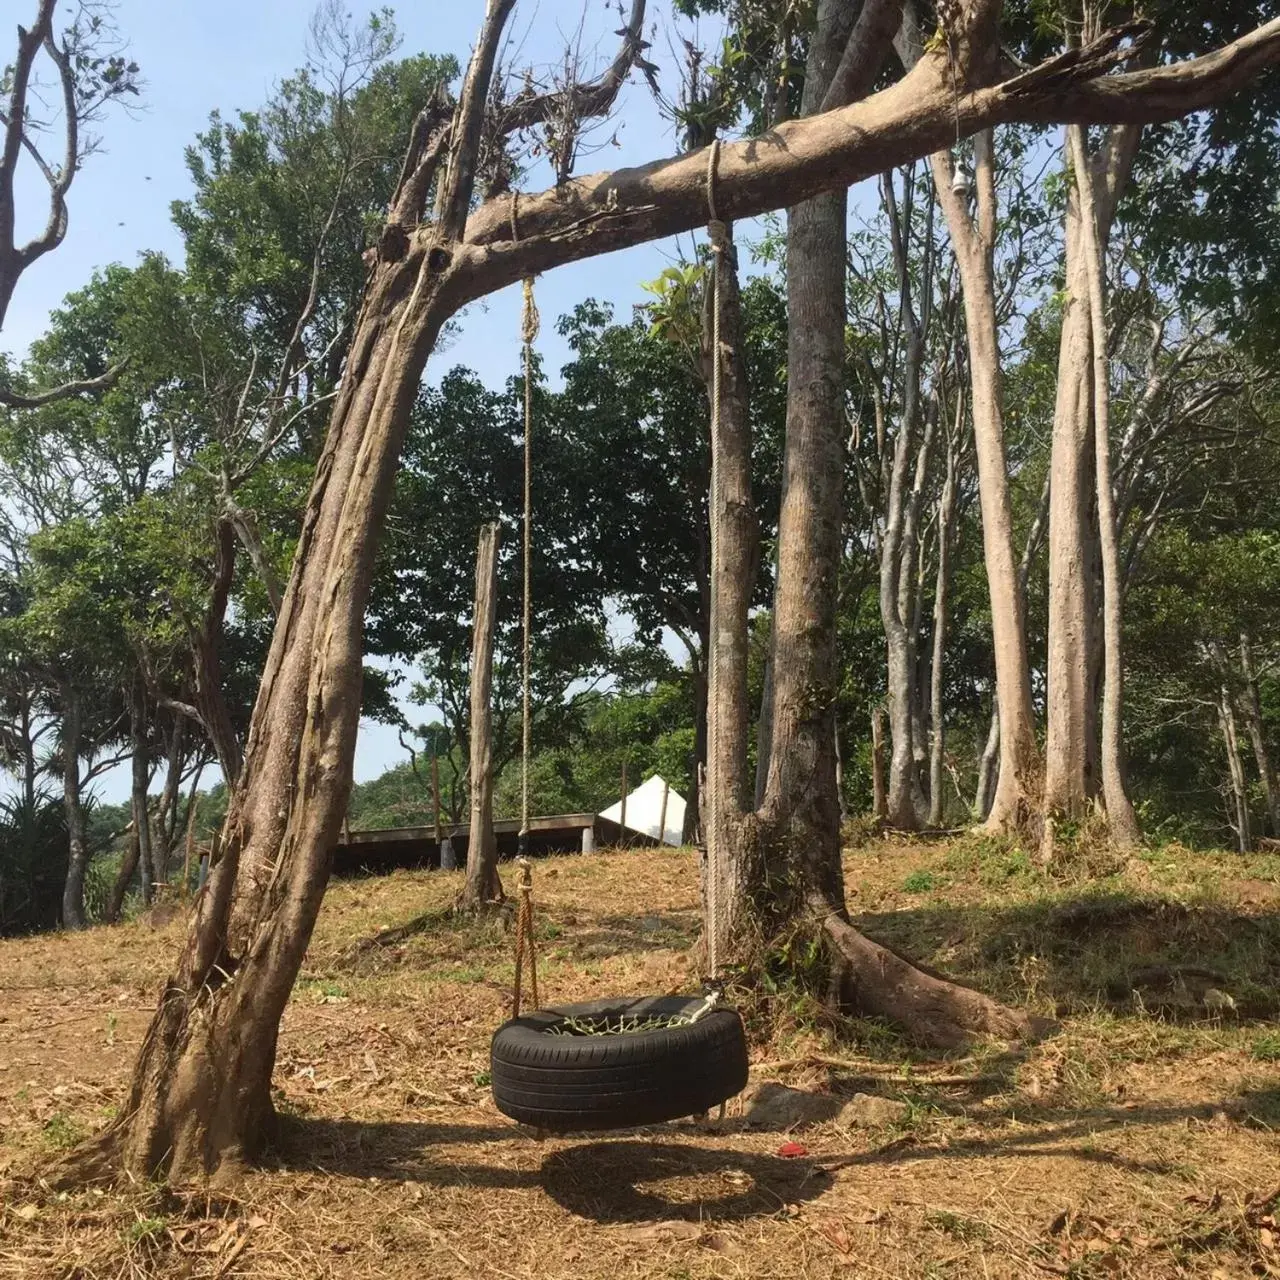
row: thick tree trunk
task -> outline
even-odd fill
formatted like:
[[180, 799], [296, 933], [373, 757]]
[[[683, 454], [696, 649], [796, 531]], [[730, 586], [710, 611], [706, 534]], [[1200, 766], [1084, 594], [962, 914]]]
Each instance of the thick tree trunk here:
[[731, 225], [714, 223], [710, 229], [714, 272], [703, 319], [703, 369], [711, 412], [711, 557], [708, 668], [706, 787], [704, 798], [706, 857], [703, 881], [705, 932], [712, 969], [723, 963], [746, 964], [759, 957], [753, 907], [762, 886], [762, 869], [752, 816], [748, 768], [750, 728], [748, 690], [748, 614], [758, 568], [758, 524], [752, 495], [751, 468], [752, 455], [741, 306]]
[[62, 717], [61, 747], [64, 808], [68, 839], [68, 863], [62, 903], [62, 924], [67, 929], [85, 928], [84, 887], [88, 856], [80, 777], [79, 760], [82, 738], [82, 711], [79, 694], [69, 678], [59, 682]]
[[1257, 678], [1253, 661], [1251, 639], [1247, 632], [1240, 634], [1240, 660], [1244, 684], [1242, 704], [1248, 732], [1262, 784], [1271, 835], [1280, 839], [1280, 788], [1277, 784], [1276, 770], [1267, 745]]
[[1105, 302], [1105, 267], [1095, 231], [1099, 223], [1091, 169], [1087, 157], [1083, 130], [1078, 126], [1068, 126], [1081, 210], [1082, 245], [1087, 277], [1092, 361], [1092, 395], [1100, 552], [1103, 589], [1103, 643], [1104, 677], [1100, 757], [1102, 791], [1112, 840], [1120, 848], [1129, 849], [1141, 842], [1137, 819], [1124, 781], [1122, 714], [1123, 702], [1122, 585], [1110, 461], [1110, 373]]
[[389, 497], [399, 450], [422, 368], [443, 317], [457, 308], [439, 301], [440, 284], [428, 248], [375, 265], [305, 516], [291, 579], [273, 637], [247, 742], [244, 771], [185, 947], [143, 1044], [125, 1106], [111, 1127], [71, 1159], [67, 1176], [89, 1176], [121, 1166], [142, 1177], [162, 1171], [176, 1183], [220, 1173], [228, 1178], [270, 1138], [274, 1120], [270, 1089], [279, 1022], [314, 925], [346, 805], [359, 720], [363, 616], [372, 572], [374, 539]]
[[977, 220], [972, 219], [962, 196], [953, 189], [951, 160], [947, 153], [935, 153], [931, 158], [935, 187], [950, 230], [962, 281], [970, 366], [975, 449], [982, 519], [984, 555], [991, 608], [999, 730], [989, 735], [989, 746], [999, 750], [999, 770], [986, 823], [989, 830], [1026, 829], [1038, 811], [1040, 768], [1030, 687], [1030, 667], [1025, 628], [1025, 604], [1014, 552], [1012, 511], [1004, 437], [1003, 393], [994, 281], [994, 251], [996, 231], [996, 193], [992, 134], [988, 129], [974, 138]]
[[[1094, 586], [1097, 539], [1091, 522], [1096, 484], [1097, 441], [1094, 428], [1090, 280], [1083, 213], [1075, 182], [1069, 186], [1064, 228], [1066, 295], [1060, 340], [1058, 379], [1051, 453], [1052, 483], [1049, 520], [1049, 572], [1047, 676], [1047, 730], [1043, 805], [1045, 856], [1051, 856], [1054, 824], [1060, 818], [1079, 820], [1099, 788], [1096, 695], [1093, 677], [1097, 668], [1096, 606]], [[1104, 263], [1115, 209], [1129, 176], [1139, 136], [1138, 128], [1126, 126], [1111, 130], [1100, 152], [1086, 158], [1094, 195], [1093, 241], [1099, 258]]]
[[457, 904], [460, 910], [478, 911], [504, 898], [498, 870], [493, 814], [492, 678], [496, 615], [497, 555], [500, 526], [496, 522], [481, 526], [478, 540], [470, 685], [470, 820], [465, 882]]
[[[844, 365], [845, 280], [831, 264], [845, 261], [845, 197], [843, 193], [810, 200], [789, 210], [787, 235], [788, 343], [788, 405], [773, 625], [774, 700], [772, 741], [765, 799], [758, 815], [761, 846], [774, 880], [762, 928], [785, 922], [790, 929], [805, 918], [826, 940], [839, 990], [863, 1012], [888, 1017], [924, 1041], [957, 1044], [978, 1030], [1007, 1035], [1025, 1032], [1027, 1020], [984, 996], [929, 977], [859, 933], [847, 922], [840, 851], [840, 819], [835, 787], [834, 714], [837, 681], [835, 616], [841, 545], [844, 463], [843, 369]], [[851, 11], [838, 0], [822, 0], [803, 90], [806, 111], [818, 104], [845, 39], [841, 29]]]

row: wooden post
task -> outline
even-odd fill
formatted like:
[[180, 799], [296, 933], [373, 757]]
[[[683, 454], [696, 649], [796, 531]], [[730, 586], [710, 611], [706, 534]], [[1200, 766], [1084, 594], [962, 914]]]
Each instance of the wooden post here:
[[478, 542], [470, 688], [470, 820], [465, 882], [459, 906], [475, 910], [490, 902], [499, 901], [504, 897], [497, 869], [497, 851], [493, 820], [492, 721], [491, 695], [495, 622], [499, 525], [495, 522], [481, 526]]
[[662, 797], [660, 808], [660, 814], [658, 834], [658, 842], [660, 846], [665, 845], [666, 818], [668, 805], [669, 788], [669, 784], [664, 778]]
[[621, 773], [621, 798], [619, 822], [620, 829], [619, 846], [625, 846], [626, 840], [626, 821], [627, 811], [628, 777], [627, 761], [624, 756]]

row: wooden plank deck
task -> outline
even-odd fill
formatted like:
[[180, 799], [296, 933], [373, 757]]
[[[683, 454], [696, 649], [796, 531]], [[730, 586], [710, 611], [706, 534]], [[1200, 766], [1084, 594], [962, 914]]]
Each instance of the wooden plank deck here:
[[[338, 840], [334, 850], [333, 873], [339, 875], [388, 872], [398, 868], [432, 868], [440, 866], [440, 851], [432, 824], [398, 828], [350, 831]], [[529, 854], [534, 855], [575, 852], [588, 848], [623, 843], [623, 829], [614, 821], [589, 813], [532, 817], [529, 822]], [[519, 819], [501, 819], [494, 823], [500, 859], [517, 856], [520, 825]], [[441, 824], [441, 837], [451, 839], [459, 867], [465, 862], [469, 837], [469, 823]], [[629, 845], [657, 845], [657, 839], [627, 829], [625, 843]]]

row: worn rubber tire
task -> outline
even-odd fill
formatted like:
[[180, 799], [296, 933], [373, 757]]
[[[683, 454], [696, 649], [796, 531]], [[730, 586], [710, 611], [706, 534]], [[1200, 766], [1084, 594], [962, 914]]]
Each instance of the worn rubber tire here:
[[748, 1064], [743, 1022], [734, 1008], [715, 1008], [690, 1025], [624, 1034], [592, 1036], [554, 1034], [567, 1018], [670, 1017], [697, 1010], [702, 998], [670, 997], [619, 997], [540, 1010], [506, 1022], [493, 1035], [491, 1047], [491, 1084], [497, 1109], [519, 1122], [547, 1130], [570, 1131], [624, 1128], [653, 1124], [702, 1113], [740, 1092], [747, 1082]]

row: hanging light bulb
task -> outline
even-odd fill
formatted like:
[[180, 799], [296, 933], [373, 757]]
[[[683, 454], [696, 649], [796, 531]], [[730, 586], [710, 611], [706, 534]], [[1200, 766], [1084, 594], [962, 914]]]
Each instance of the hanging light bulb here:
[[972, 181], [963, 159], [957, 159], [954, 168], [951, 186], [952, 192], [962, 197], [968, 197], [972, 188]]

